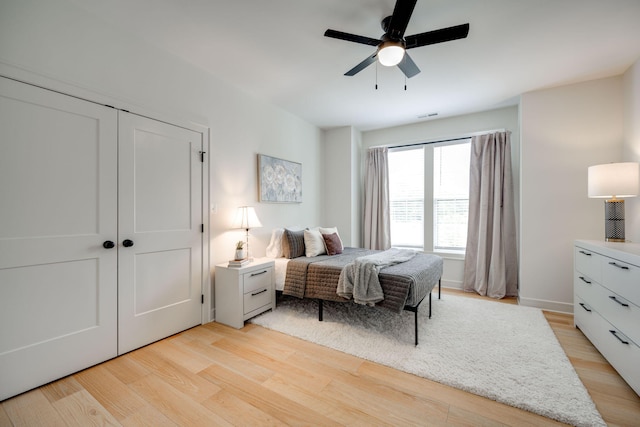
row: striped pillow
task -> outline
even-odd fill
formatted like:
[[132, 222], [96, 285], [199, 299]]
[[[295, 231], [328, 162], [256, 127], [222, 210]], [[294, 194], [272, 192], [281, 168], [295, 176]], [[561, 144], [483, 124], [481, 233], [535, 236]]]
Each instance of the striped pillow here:
[[291, 230], [285, 228], [283, 238], [283, 247], [284, 257], [290, 259], [302, 256], [305, 256], [304, 230], [295, 231]]

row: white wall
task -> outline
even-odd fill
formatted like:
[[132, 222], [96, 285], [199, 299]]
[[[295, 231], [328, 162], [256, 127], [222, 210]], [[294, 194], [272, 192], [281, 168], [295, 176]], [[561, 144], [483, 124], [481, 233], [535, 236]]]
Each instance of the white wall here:
[[[624, 139], [622, 161], [629, 161], [640, 162], [640, 59], [623, 75], [624, 109]], [[626, 238], [634, 242], [640, 242], [640, 197], [630, 198], [625, 200], [626, 209], [625, 216]]]
[[[272, 228], [285, 225], [320, 223], [322, 170], [321, 165], [322, 132], [316, 127], [276, 107], [260, 102], [238, 89], [227, 85], [208, 74], [121, 31], [88, 14], [67, 0], [1, 0], [0, 5], [0, 74], [153, 117], [180, 124], [196, 122], [210, 129], [210, 197], [218, 212], [210, 216], [211, 246], [211, 260], [213, 264], [226, 261], [233, 256], [234, 242], [244, 237], [243, 230], [228, 230], [236, 208], [241, 205], [254, 205], [265, 228], [252, 231], [251, 249], [254, 255], [263, 255]], [[257, 153], [266, 154], [302, 163], [303, 185], [303, 204], [274, 204], [258, 203], [257, 176]]]
[[578, 239], [604, 239], [604, 211], [602, 199], [588, 199], [587, 194], [587, 168], [591, 165], [620, 160], [623, 137], [623, 112], [622, 77], [617, 77], [527, 93], [521, 96], [521, 215], [520, 254], [520, 300], [522, 304], [560, 311], [573, 312], [573, 240]]
[[360, 194], [361, 185], [359, 180], [360, 142], [360, 132], [351, 127], [342, 127], [326, 131], [324, 136], [323, 153], [323, 203], [322, 207], [324, 226], [337, 226], [344, 246], [361, 247], [360, 234]]
[[[512, 165], [516, 203], [519, 203], [519, 173], [520, 135], [518, 121], [518, 107], [507, 107], [473, 114], [427, 121], [409, 125], [364, 132], [362, 136], [362, 156], [366, 156], [366, 150], [375, 146], [383, 146], [398, 145], [445, 139], [473, 133], [498, 129], [505, 129], [511, 131], [512, 155]], [[442, 285], [446, 287], [461, 289], [464, 269], [464, 259], [446, 254], [440, 254], [444, 259], [444, 268], [442, 280]]]

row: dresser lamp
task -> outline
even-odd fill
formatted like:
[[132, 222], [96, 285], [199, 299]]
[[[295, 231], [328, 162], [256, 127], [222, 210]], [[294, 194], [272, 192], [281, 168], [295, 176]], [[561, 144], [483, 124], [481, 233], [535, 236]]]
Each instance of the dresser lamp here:
[[251, 260], [249, 249], [249, 230], [253, 228], [259, 228], [263, 226], [257, 216], [254, 208], [250, 206], [243, 206], [239, 207], [234, 221], [232, 226], [235, 228], [245, 229], [246, 233], [246, 244], [247, 248], [246, 257]]
[[588, 198], [606, 198], [605, 203], [605, 240], [609, 242], [625, 242], [625, 210], [623, 197], [634, 197], [638, 195], [640, 187], [640, 164], [633, 162], [624, 162], [595, 165], [588, 168]]

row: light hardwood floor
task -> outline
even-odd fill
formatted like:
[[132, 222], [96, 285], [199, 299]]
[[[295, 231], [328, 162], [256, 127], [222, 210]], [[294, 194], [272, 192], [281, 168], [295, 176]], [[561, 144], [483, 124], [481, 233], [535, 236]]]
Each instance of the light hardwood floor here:
[[[0, 403], [0, 426], [34, 426], [99, 425], [148, 426], [179, 425], [192, 426], [215, 425], [397, 425], [534, 426], [561, 425], [555, 421], [424, 379], [253, 325], [237, 330], [215, 323], [195, 328]], [[546, 317], [605, 420], [611, 426], [640, 426], [640, 399], [617, 374], [573, 324], [572, 316], [545, 312]], [[503, 303], [516, 303], [515, 299], [506, 299]], [[461, 293], [443, 290], [445, 297], [447, 293]]]

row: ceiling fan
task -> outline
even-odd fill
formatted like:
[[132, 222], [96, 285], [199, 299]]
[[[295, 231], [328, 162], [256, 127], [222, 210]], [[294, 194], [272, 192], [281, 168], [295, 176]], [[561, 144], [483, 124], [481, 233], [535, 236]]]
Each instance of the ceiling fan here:
[[353, 76], [367, 67], [378, 59], [381, 64], [387, 66], [397, 65], [408, 79], [414, 76], [421, 71], [405, 50], [459, 39], [467, 37], [469, 30], [469, 23], [440, 29], [404, 37], [405, 31], [416, 4], [417, 0], [397, 0], [392, 15], [383, 19], [381, 25], [385, 33], [380, 39], [366, 37], [329, 29], [325, 31], [324, 36], [377, 47], [376, 52], [345, 73], [346, 76]]

